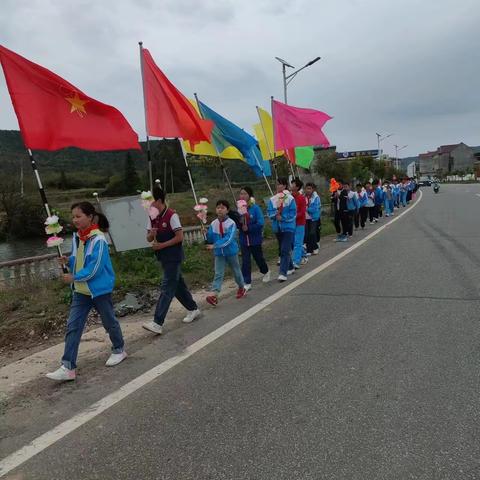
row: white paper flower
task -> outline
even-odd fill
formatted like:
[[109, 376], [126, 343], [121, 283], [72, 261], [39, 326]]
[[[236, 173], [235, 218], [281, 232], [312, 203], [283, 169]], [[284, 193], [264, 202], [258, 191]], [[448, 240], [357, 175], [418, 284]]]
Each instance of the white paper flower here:
[[48, 217], [44, 223], [46, 225], [51, 225], [58, 224], [59, 220], [59, 218], [57, 215], [53, 215]]
[[204, 197], [203, 197], [199, 199], [199, 203], [201, 204], [205, 204], [208, 203], [208, 199]]
[[142, 191], [141, 194], [141, 199], [144, 200], [153, 200], [153, 197], [151, 191]]

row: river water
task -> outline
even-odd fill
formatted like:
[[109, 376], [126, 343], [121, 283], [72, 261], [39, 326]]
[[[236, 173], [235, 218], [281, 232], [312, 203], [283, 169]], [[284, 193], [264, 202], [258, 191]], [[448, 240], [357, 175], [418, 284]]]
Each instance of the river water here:
[[[34, 256], [57, 252], [56, 248], [48, 248], [46, 245], [46, 238], [40, 238], [19, 240], [8, 242], [0, 242], [0, 262], [5, 261]], [[62, 245], [62, 251], [66, 252], [70, 252], [71, 246], [71, 236], [68, 236]]]

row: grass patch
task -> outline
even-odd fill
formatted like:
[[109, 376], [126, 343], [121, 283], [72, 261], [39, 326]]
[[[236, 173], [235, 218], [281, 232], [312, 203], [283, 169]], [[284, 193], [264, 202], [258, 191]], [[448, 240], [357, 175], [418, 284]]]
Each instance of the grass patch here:
[[70, 301], [70, 288], [57, 281], [34, 281], [24, 285], [6, 290], [0, 291], [0, 347], [12, 347], [19, 345], [25, 347], [32, 343], [37, 343], [44, 340], [52, 334], [64, 329]]

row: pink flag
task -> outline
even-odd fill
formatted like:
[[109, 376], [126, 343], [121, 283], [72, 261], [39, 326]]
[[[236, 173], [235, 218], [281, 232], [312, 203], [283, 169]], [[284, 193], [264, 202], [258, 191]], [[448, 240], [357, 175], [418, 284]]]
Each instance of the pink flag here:
[[274, 129], [274, 142], [275, 150], [287, 150], [295, 147], [306, 146], [321, 146], [326, 147], [330, 146], [330, 142], [321, 130], [325, 123], [332, 118], [326, 113], [316, 110], [296, 107], [287, 105], [278, 101], [272, 100], [272, 113]]

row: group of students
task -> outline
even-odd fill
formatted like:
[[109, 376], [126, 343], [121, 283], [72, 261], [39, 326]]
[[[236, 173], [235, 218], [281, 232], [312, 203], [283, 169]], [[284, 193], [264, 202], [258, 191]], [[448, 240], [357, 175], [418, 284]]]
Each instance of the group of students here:
[[[66, 328], [64, 352], [58, 369], [46, 375], [49, 379], [60, 382], [75, 380], [79, 345], [89, 312], [94, 307], [99, 314], [112, 343], [112, 351], [106, 363], [107, 367], [118, 365], [127, 357], [122, 331], [114, 310], [112, 299], [115, 277], [105, 233], [109, 227], [109, 221], [89, 202], [80, 202], [71, 206], [72, 222], [76, 228], [71, 255], [60, 258], [60, 264], [68, 266], [69, 273], [64, 273], [62, 281], [71, 285], [73, 296]], [[231, 211], [229, 201], [219, 200], [216, 204], [216, 219], [210, 224], [206, 237], [206, 249], [213, 251], [215, 270], [211, 291], [206, 299], [209, 304], [216, 306], [223, 281], [226, 264], [230, 266], [238, 288], [235, 298], [243, 298], [252, 287], [252, 256], [263, 276], [263, 282], [271, 281], [271, 273], [265, 260], [262, 248], [265, 218], [261, 208], [255, 202], [252, 189], [246, 185], [240, 192], [240, 198], [246, 206], [242, 211]], [[290, 185], [285, 177], [277, 180], [277, 193], [271, 197], [268, 203], [268, 216], [272, 222], [272, 229], [278, 241], [279, 255], [279, 281], [283, 282], [312, 255], [318, 254], [320, 235], [321, 203], [314, 184], [308, 182], [303, 193], [303, 181], [295, 178]], [[178, 214], [167, 205], [165, 192], [157, 185], [153, 190], [152, 211], [158, 212], [155, 217], [149, 219], [146, 236], [163, 270], [160, 294], [152, 321], [142, 324], [143, 328], [156, 334], [161, 334], [168, 311], [174, 297], [188, 310], [183, 322], [190, 323], [200, 316], [201, 312], [182, 276], [181, 265], [184, 259], [182, 226]], [[242, 255], [242, 263], [240, 267], [239, 250]]]
[[377, 223], [385, 211], [385, 217], [393, 216], [396, 209], [407, 206], [414, 197], [418, 188], [415, 180], [411, 178], [405, 178], [400, 181], [396, 179], [385, 181], [382, 186], [381, 181], [368, 182], [364, 184], [357, 184], [353, 192], [349, 182], [337, 181], [338, 188], [330, 194], [335, 228], [337, 233], [336, 242], [346, 242], [353, 234], [353, 229], [364, 228], [368, 219], [371, 224]]
[[[262, 246], [265, 217], [263, 211], [256, 202], [251, 187], [245, 186], [240, 191], [239, 199], [246, 207], [232, 212], [228, 200], [219, 200], [216, 204], [216, 218], [209, 227], [206, 238], [207, 249], [213, 251], [215, 261], [214, 276], [211, 291], [206, 298], [207, 303], [217, 307], [226, 265], [230, 266], [238, 288], [236, 294], [237, 299], [243, 298], [252, 287], [252, 256], [256, 263], [265, 283], [271, 281], [271, 273], [264, 257]], [[287, 178], [278, 178], [277, 183], [277, 192], [268, 202], [267, 214], [272, 222], [272, 230], [275, 234], [278, 242], [279, 256], [279, 272], [278, 279], [281, 283], [287, 280], [287, 276], [291, 274], [303, 264], [307, 262], [308, 256], [318, 254], [320, 235], [321, 202], [313, 183], [306, 184], [302, 194], [303, 182], [295, 177], [289, 186]], [[242, 261], [240, 267], [239, 252], [241, 252]]]
[[[64, 351], [60, 367], [45, 376], [56, 381], [67, 381], [76, 379], [76, 364], [80, 341], [90, 310], [95, 307], [111, 340], [112, 351], [105, 365], [114, 367], [127, 357], [122, 331], [114, 310], [112, 299], [115, 277], [105, 233], [109, 226], [108, 219], [89, 202], [72, 204], [72, 222], [77, 230], [74, 234], [71, 255], [60, 258], [60, 264], [68, 266], [69, 273], [63, 274], [63, 281], [72, 286], [73, 296], [66, 330]], [[227, 200], [219, 200], [216, 204], [216, 217], [209, 226], [206, 238], [206, 249], [213, 251], [215, 270], [211, 290], [205, 301], [216, 307], [223, 281], [226, 264], [230, 266], [237, 286], [236, 299], [242, 299], [252, 287], [252, 256], [263, 276], [262, 282], [271, 281], [271, 273], [265, 260], [262, 247], [265, 218], [262, 210], [255, 201], [252, 189], [246, 185], [239, 193], [244, 208], [232, 211]], [[321, 223], [321, 202], [313, 183], [304, 184], [296, 177], [289, 183], [286, 178], [278, 178], [276, 192], [268, 201], [267, 214], [278, 242], [279, 257], [278, 261], [279, 269], [278, 281], [283, 282], [307, 261], [309, 256], [318, 254]], [[173, 298], [177, 299], [188, 312], [182, 321], [189, 324], [200, 316], [201, 312], [182, 276], [181, 266], [184, 259], [182, 226], [178, 214], [167, 205], [165, 192], [157, 186], [153, 190], [152, 211], [156, 212], [153, 218], [149, 218], [146, 237], [163, 269], [163, 278], [153, 320], [142, 325], [148, 331], [160, 335]], [[376, 224], [384, 209], [386, 217], [394, 214], [395, 208], [405, 207], [414, 196], [418, 186], [413, 179], [403, 179], [400, 183], [395, 179], [391, 182], [358, 184], [355, 191], [351, 191], [349, 182], [337, 182], [338, 188], [331, 194], [334, 222], [338, 235], [336, 241], [347, 241], [353, 233], [353, 226], [364, 229], [367, 219]], [[240, 266], [239, 251], [243, 259]]]

